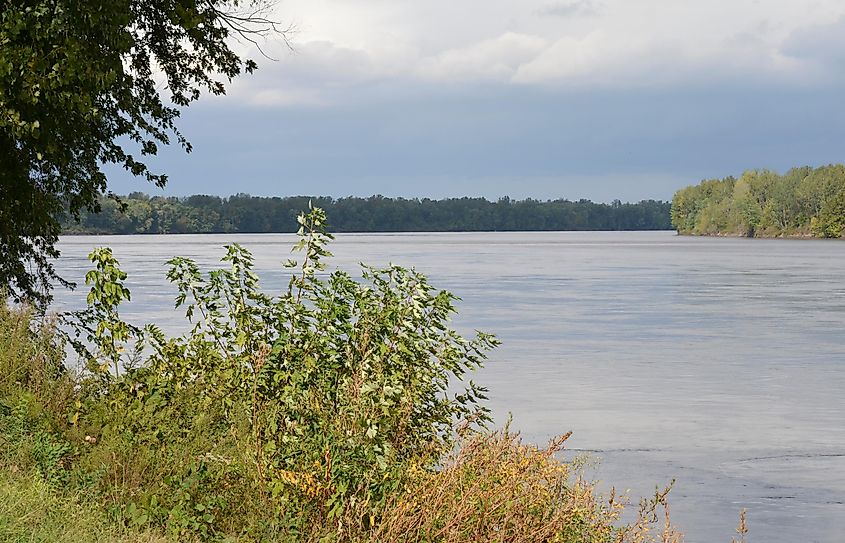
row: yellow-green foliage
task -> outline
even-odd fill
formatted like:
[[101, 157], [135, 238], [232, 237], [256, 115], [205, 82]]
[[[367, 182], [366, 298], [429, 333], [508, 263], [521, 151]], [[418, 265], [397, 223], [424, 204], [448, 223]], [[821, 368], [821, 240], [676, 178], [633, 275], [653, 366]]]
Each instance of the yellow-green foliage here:
[[126, 529], [111, 521], [97, 504], [80, 502], [77, 496], [63, 496], [55, 492], [42, 478], [29, 474], [14, 473], [4, 468], [0, 473], [0, 541], [10, 543], [172, 543], [163, 537], [149, 532], [140, 532]]
[[754, 237], [791, 236], [842, 237], [845, 232], [845, 165], [831, 165], [814, 169], [809, 167], [795, 168], [783, 175], [767, 170], [753, 170], [745, 172], [738, 180], [731, 177], [720, 180], [706, 180], [678, 191], [673, 198], [671, 215], [674, 227], [682, 234], [705, 235], [733, 235]]
[[813, 233], [819, 237], [834, 238], [838, 238], [845, 237], [845, 190], [824, 202], [817, 217], [813, 217], [811, 225]]

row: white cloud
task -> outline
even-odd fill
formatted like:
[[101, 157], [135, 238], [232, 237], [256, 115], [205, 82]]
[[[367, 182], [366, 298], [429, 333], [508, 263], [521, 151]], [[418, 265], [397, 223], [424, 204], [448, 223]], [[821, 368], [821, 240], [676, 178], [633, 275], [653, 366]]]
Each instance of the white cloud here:
[[580, 38], [564, 37], [551, 45], [535, 58], [519, 67], [512, 80], [516, 83], [533, 84], [597, 85], [604, 87], [654, 87], [691, 86], [723, 82], [745, 86], [769, 82], [788, 84], [805, 76], [810, 68], [805, 64], [778, 52], [777, 47], [769, 44], [764, 40], [745, 41], [723, 40], [704, 41], [694, 46], [677, 37], [654, 37], [632, 36], [625, 38], [599, 30]]
[[246, 94], [246, 99], [249, 104], [259, 106], [321, 106], [328, 105], [328, 100], [319, 93], [302, 89], [293, 89], [271, 88], [269, 89], [260, 89], [252, 93]]
[[424, 78], [439, 80], [510, 80], [520, 66], [540, 54], [547, 44], [545, 39], [535, 36], [508, 32], [496, 38], [480, 42], [466, 47], [448, 50], [430, 58], [420, 59], [416, 73]]
[[602, 9], [602, 5], [592, 0], [572, 0], [572, 1], [549, 3], [537, 9], [535, 13], [540, 16], [567, 17], [590, 15], [597, 14]]
[[559, 39], [535, 58], [519, 67], [512, 80], [518, 83], [540, 83], [552, 81], [561, 81], [599, 83], [610, 83], [624, 75], [627, 79], [631, 70], [641, 71], [654, 57], [649, 53], [650, 45], [644, 41], [624, 43], [610, 38], [603, 32], [598, 31], [581, 38], [567, 36]]
[[395, 49], [393, 54], [376, 58], [368, 50], [343, 47], [325, 40], [296, 43], [293, 51], [273, 51], [273, 57], [278, 60], [263, 59], [259, 61], [259, 69], [254, 74], [238, 78], [232, 84], [228, 94], [235, 100], [257, 106], [272, 106], [283, 107], [304, 106], [308, 107], [327, 106], [342, 100], [343, 95], [356, 86], [365, 85], [398, 75], [408, 64], [401, 61], [403, 53]]
[[624, 88], [634, 86], [690, 86], [712, 81], [727, 84], [769, 83], [805, 85], [819, 76], [825, 66], [841, 69], [845, 62], [845, 19], [840, 19], [845, 10], [840, 0], [713, 0], [695, 3], [675, 0], [462, 0], [430, 0], [426, 3], [397, 0], [290, 0], [280, 5], [279, 18], [297, 24], [293, 55], [278, 47], [273, 53], [281, 62], [263, 62], [258, 75], [236, 83], [233, 93], [241, 100], [261, 105], [320, 105], [344, 99], [343, 88], [354, 92], [386, 82], [411, 89], [420, 84], [468, 83], [571, 86], [592, 85]]

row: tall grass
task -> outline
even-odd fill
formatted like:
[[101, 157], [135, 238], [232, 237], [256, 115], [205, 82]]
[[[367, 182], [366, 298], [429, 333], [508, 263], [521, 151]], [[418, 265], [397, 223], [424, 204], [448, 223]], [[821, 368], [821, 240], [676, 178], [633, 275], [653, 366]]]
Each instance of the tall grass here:
[[112, 521], [97, 504], [81, 502], [78, 496], [69, 496], [55, 492], [44, 479], [34, 474], [13, 473], [7, 468], [0, 471], [0, 541], [10, 543], [169, 543], [165, 537], [149, 532], [140, 532], [126, 528]]
[[[11, 307], [4, 302], [0, 307], [0, 379], [0, 395], [5, 397], [25, 391], [36, 398], [38, 404], [51, 411], [61, 411], [73, 394], [73, 384], [62, 362], [63, 358], [62, 343], [58, 340], [54, 323], [49, 319], [35, 319], [32, 310], [28, 307]], [[0, 289], [0, 298], [6, 299], [4, 293]]]
[[10, 306], [4, 301], [0, 306], [0, 541], [12, 543], [68, 543], [89, 542], [116, 543], [165, 543], [165, 538], [152, 532], [129, 529], [110, 514], [104, 504], [85, 492], [79, 484], [71, 484], [74, 463], [83, 456], [83, 451], [73, 446], [69, 440], [78, 440], [79, 429], [72, 425], [70, 419], [80, 395], [79, 381], [63, 365], [64, 353], [62, 341], [56, 332], [55, 321], [36, 316], [28, 306]]

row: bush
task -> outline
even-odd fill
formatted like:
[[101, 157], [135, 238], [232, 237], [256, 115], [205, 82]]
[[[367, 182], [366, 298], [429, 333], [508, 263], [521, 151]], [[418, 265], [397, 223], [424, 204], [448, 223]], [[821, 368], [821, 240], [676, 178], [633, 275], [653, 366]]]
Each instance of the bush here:
[[818, 217], [814, 217], [812, 223], [812, 230], [815, 236], [826, 238], [838, 238], [845, 237], [845, 189], [833, 197], [825, 202]]
[[[286, 292], [276, 297], [261, 292], [250, 253], [238, 245], [227, 246], [226, 267], [203, 276], [194, 261], [174, 258], [167, 276], [178, 287], [177, 306], [184, 307], [193, 329], [185, 337], [167, 338], [152, 325], [140, 330], [120, 320], [116, 307], [129, 295], [123, 284], [124, 276], [109, 250], [97, 250], [90, 256], [97, 266], [85, 279], [92, 286], [88, 310], [77, 315], [79, 332], [74, 344], [90, 346], [85, 352], [92, 378], [100, 384], [97, 403], [87, 407], [89, 421], [97, 419], [104, 429], [99, 438], [111, 448], [133, 454], [143, 471], [127, 477], [125, 467], [112, 477], [119, 483], [111, 491], [125, 507], [132, 505], [137, 519], [162, 521], [177, 533], [217, 534], [224, 528], [242, 532], [254, 529], [226, 511], [236, 503], [273, 512], [271, 531], [299, 536], [317, 527], [341, 533], [370, 528], [388, 497], [398, 489], [411, 465], [432, 468], [453, 445], [453, 425], [463, 422], [484, 423], [488, 414], [480, 404], [485, 390], [470, 382], [461, 393], [450, 392], [449, 384], [480, 365], [496, 340], [483, 332], [468, 340], [447, 327], [455, 297], [432, 288], [422, 274], [398, 267], [383, 269], [364, 267], [361, 280], [340, 271], [324, 274], [328, 240], [322, 211], [316, 209], [300, 218], [302, 262], [286, 264], [294, 271]], [[133, 342], [143, 342], [151, 351], [142, 364], [135, 364]], [[220, 486], [252, 490], [248, 497], [220, 492]], [[362, 506], [369, 511], [350, 526], [350, 512]], [[164, 483], [148, 480], [148, 474], [159, 474], [167, 467]], [[154, 493], [137, 491], [158, 487]]]

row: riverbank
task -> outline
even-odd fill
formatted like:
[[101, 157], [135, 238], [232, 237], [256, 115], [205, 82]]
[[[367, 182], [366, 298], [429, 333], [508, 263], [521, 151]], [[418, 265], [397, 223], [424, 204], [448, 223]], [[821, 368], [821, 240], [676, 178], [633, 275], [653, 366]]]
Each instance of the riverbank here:
[[678, 235], [692, 237], [715, 237], [745, 239], [793, 239], [797, 240], [806, 239], [838, 239], [836, 238], [827, 238], [816, 236], [809, 232], [793, 233], [780, 233], [768, 235], [764, 234], [758, 235], [749, 235], [741, 233], [731, 232], [713, 232], [691, 233], [684, 233], [678, 232]]
[[769, 170], [748, 170], [737, 179], [732, 176], [721, 179], [710, 179], [677, 191], [672, 200], [671, 217], [673, 226], [680, 232], [686, 234], [752, 234], [756, 237], [794, 237], [845, 238], [845, 165], [837, 164], [817, 168], [805, 167], [793, 168], [782, 175]]
[[[507, 541], [530, 543], [553, 541], [680, 541], [673, 527], [661, 535], [651, 514], [666, 508], [665, 493], [657, 494], [632, 524], [620, 521], [626, 503], [624, 497], [600, 497], [593, 485], [580, 477], [580, 466], [555, 457], [569, 436], [561, 436], [542, 449], [523, 443], [515, 433], [463, 431], [456, 450], [441, 457], [437, 467], [386, 459], [395, 483], [379, 503], [358, 502], [354, 493], [338, 503], [318, 479], [325, 469], [330, 474], [343, 459], [331, 455], [341, 443], [326, 442], [326, 464], [295, 470], [282, 469], [284, 488], [267, 487], [251, 456], [253, 443], [236, 443], [224, 438], [238, 429], [220, 428], [209, 442], [206, 427], [201, 431], [160, 419], [156, 428], [151, 419], [127, 434], [132, 407], [114, 396], [121, 387], [104, 389], [85, 378], [60, 369], [60, 350], [54, 347], [55, 332], [32, 321], [30, 312], [5, 306], [0, 309], [0, 455], [0, 540], [25, 542], [174, 543], [237, 541], [410, 543], [420, 541], [472, 542], [493, 540], [505, 534]], [[137, 434], [169, 433], [189, 433], [175, 443], [160, 442], [152, 446], [136, 439]], [[93, 388], [100, 389], [93, 397], [85, 393]], [[142, 409], [150, 416], [150, 402]]]
[[[465, 338], [449, 327], [455, 296], [431, 287], [423, 274], [398, 267], [370, 268], [357, 280], [339, 271], [323, 278], [326, 235], [320, 210], [302, 218], [301, 260], [287, 290], [274, 297], [260, 291], [251, 253], [235, 244], [228, 247], [224, 267], [205, 276], [191, 259], [173, 258], [167, 277], [178, 291], [177, 302], [198, 323], [186, 335], [168, 337], [156, 327], [137, 328], [121, 320], [117, 307], [129, 297], [125, 276], [109, 248], [95, 249], [90, 255], [88, 307], [66, 323], [80, 334], [63, 337], [53, 323], [39, 320], [25, 308], [0, 306], [0, 469], [39, 480], [59, 505], [81, 503], [119, 535], [123, 529], [160, 535], [170, 541], [381, 542], [447, 541], [453, 543], [499, 540], [527, 543], [554, 541], [676, 541], [680, 535], [668, 524], [663, 535], [655, 525], [666, 509], [666, 493], [656, 494], [630, 523], [621, 522], [625, 501], [613, 494], [603, 498], [582, 474], [581, 464], [558, 456], [569, 435], [552, 440], [545, 448], [527, 444], [509, 430], [487, 430], [486, 390], [467, 380], [499, 341], [482, 331]], [[76, 373], [66, 369], [62, 341], [81, 337], [84, 368]], [[25, 525], [27, 519], [13, 518], [0, 524]], [[138, 343], [148, 347], [144, 355], [133, 349]], [[458, 383], [466, 387], [458, 394], [450, 393]]]

